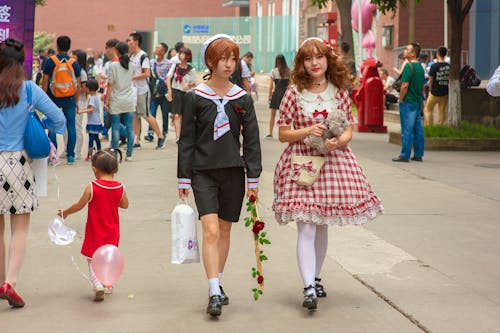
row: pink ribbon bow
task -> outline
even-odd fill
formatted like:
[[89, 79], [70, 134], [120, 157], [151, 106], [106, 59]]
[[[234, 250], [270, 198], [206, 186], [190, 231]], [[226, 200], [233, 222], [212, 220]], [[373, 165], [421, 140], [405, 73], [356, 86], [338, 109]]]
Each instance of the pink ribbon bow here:
[[310, 174], [308, 175], [312, 176], [316, 173], [317, 169], [314, 165], [312, 161], [313, 160], [311, 160], [304, 163], [300, 163], [294, 162], [292, 166], [292, 172], [293, 170], [292, 179], [295, 181], [299, 179], [301, 171], [305, 170]]

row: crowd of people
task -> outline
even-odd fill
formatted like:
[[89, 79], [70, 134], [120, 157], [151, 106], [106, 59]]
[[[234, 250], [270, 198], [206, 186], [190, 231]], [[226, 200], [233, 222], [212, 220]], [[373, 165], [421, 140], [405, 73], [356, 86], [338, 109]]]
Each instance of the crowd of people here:
[[[150, 141], [157, 137], [157, 149], [164, 148], [170, 120], [168, 114], [172, 113], [178, 147], [178, 196], [186, 200], [192, 188], [202, 228], [202, 255], [209, 293], [206, 311], [210, 316], [220, 316], [229, 299], [221, 284], [229, 251], [232, 225], [239, 221], [244, 197], [258, 199], [262, 168], [260, 137], [252, 93], [252, 53], [248, 52], [240, 58], [240, 49], [232, 37], [222, 34], [212, 36], [202, 45], [201, 58], [209, 72], [200, 83], [190, 63], [193, 56], [190, 49], [180, 42], [170, 51], [166, 42], [155, 46], [153, 61], [142, 48], [141, 34], [132, 33], [123, 42], [112, 38], [105, 43], [106, 62], [81, 50], [71, 50], [71, 39], [65, 35], [57, 38], [57, 53], [41, 59], [41, 75], [25, 81], [23, 44], [11, 38], [0, 44], [0, 132], [10, 134], [0, 136], [0, 209], [0, 296], [13, 307], [22, 307], [26, 304], [15, 289], [26, 247], [30, 215], [38, 206], [31, 160], [24, 149], [24, 129], [28, 120], [28, 107], [30, 103], [46, 118], [44, 122], [53, 145], [57, 145], [57, 134], [65, 136], [65, 152], [68, 164], [72, 165], [82, 152], [83, 115], [87, 115], [88, 150], [86, 160], [90, 161], [95, 178], [85, 189], [80, 199], [70, 206], [57, 212], [63, 218], [88, 206], [87, 223], [81, 252], [87, 258], [96, 301], [103, 301], [103, 294], [112, 292], [112, 286], [104, 286], [91, 269], [93, 251], [105, 244], [119, 245], [119, 208], [128, 208], [129, 204], [123, 183], [113, 180], [123, 156], [119, 147], [122, 142], [126, 144], [125, 161], [131, 161], [134, 149], [141, 148], [141, 118], [150, 125], [143, 139]], [[362, 225], [383, 213], [382, 201], [374, 192], [349, 146], [355, 121], [352, 112], [350, 92], [357, 79], [352, 60], [347, 57], [348, 45], [342, 45], [340, 55], [328, 43], [314, 37], [302, 42], [290, 68], [283, 55], [277, 55], [270, 79], [269, 95], [270, 120], [267, 138], [272, 138], [276, 117], [279, 141], [288, 143], [275, 167], [273, 184], [274, 198], [272, 207], [278, 224], [297, 223], [297, 261], [304, 286], [302, 306], [311, 311], [318, 307], [318, 299], [328, 296], [322, 280], [322, 268], [328, 245], [328, 225]], [[399, 96], [389, 97], [399, 99], [402, 133], [402, 151], [394, 162], [423, 161], [423, 140], [421, 110], [426, 70], [418, 60], [421, 46], [411, 42], [404, 50]], [[446, 105], [449, 65], [446, 61], [446, 48], [438, 48], [436, 60], [428, 70], [429, 93], [426, 104], [426, 121], [434, 121], [429, 113], [435, 104], [439, 105], [438, 122], [443, 120], [442, 105]], [[345, 126], [337, 136], [325, 137], [333, 123], [326, 121], [333, 114], [342, 119]], [[12, 235], [7, 265], [4, 235], [6, 215], [10, 215]], [[387, 71], [382, 68], [379, 72], [389, 93], [393, 85]], [[104, 149], [100, 138], [106, 138], [110, 129], [111, 133], [110, 147]], [[311, 138], [319, 138], [325, 152], [310, 144]], [[488, 92], [498, 93], [498, 76], [497, 80], [488, 85]], [[162, 112], [162, 129], [156, 120], [158, 106]]]

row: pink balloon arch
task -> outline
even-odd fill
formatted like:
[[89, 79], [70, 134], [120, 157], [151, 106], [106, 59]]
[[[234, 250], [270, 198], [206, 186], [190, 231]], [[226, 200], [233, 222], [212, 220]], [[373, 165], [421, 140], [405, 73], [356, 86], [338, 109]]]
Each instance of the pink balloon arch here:
[[376, 11], [377, 7], [368, 0], [358, 0], [353, 0], [351, 11], [351, 23], [353, 30], [359, 33], [359, 5], [360, 1], [361, 1], [361, 20], [362, 18], [361, 26], [362, 32], [364, 36], [361, 42], [363, 48], [367, 49], [367, 57], [372, 59], [372, 53], [376, 43], [374, 34], [371, 29], [374, 13]]

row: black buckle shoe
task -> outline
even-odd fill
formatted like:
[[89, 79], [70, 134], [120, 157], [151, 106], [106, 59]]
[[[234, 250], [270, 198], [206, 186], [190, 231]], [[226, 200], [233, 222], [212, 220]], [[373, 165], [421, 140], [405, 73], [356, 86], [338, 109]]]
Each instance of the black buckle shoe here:
[[223, 286], [218, 286], [220, 287], [221, 295], [221, 304], [224, 305], [228, 305], [229, 303], [229, 299], [227, 295], [224, 291], [222, 287]]
[[219, 295], [214, 295], [209, 297], [209, 303], [208, 303], [206, 312], [212, 316], [217, 316], [221, 315], [222, 311], [222, 307], [221, 296]]
[[313, 310], [317, 309], [317, 297], [316, 297], [313, 295], [305, 295], [304, 298], [304, 302], [303, 300], [302, 306], [308, 309], [309, 310]]
[[315, 310], [317, 307], [317, 299], [316, 295], [312, 294], [305, 294], [309, 289], [313, 289], [314, 288], [311, 284], [310, 286], [304, 288], [304, 300], [302, 304], [302, 306], [308, 309], [309, 310]]
[[415, 156], [411, 158], [412, 161], [423, 162], [423, 161], [422, 157], [417, 157]]
[[315, 278], [316, 283], [315, 284], [315, 289], [316, 295], [318, 298], [322, 298], [327, 296], [327, 294], [325, 290], [324, 291], [324, 287], [321, 283], [320, 284], [321, 280], [320, 278]]

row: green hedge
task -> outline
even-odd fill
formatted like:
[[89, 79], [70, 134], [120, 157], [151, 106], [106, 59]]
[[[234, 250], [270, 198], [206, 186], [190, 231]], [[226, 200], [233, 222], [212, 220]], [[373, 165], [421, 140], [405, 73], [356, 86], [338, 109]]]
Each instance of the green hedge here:
[[463, 121], [461, 127], [457, 128], [444, 125], [433, 125], [424, 127], [424, 137], [435, 137], [458, 138], [500, 138], [500, 130], [492, 126], [488, 127], [475, 123], [471, 123], [467, 121]]

